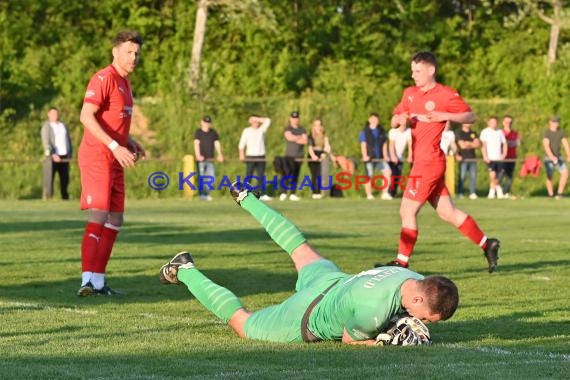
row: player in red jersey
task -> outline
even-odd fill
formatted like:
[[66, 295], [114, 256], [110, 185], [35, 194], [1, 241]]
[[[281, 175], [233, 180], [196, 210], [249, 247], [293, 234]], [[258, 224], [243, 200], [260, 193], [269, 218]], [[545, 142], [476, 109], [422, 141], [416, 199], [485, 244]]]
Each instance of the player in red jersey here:
[[400, 212], [402, 225], [397, 258], [386, 265], [407, 267], [418, 236], [417, 215], [426, 201], [430, 203], [441, 219], [457, 227], [462, 234], [481, 247], [488, 262], [488, 269], [491, 274], [496, 270], [500, 243], [497, 239], [489, 238], [482, 232], [471, 216], [456, 208], [452, 201], [444, 180], [446, 167], [445, 156], [440, 147], [441, 137], [447, 121], [459, 123], [474, 123], [475, 115], [467, 104], [455, 90], [436, 82], [437, 60], [431, 52], [419, 52], [412, 57], [411, 64], [412, 77], [416, 85], [405, 89], [401, 100], [394, 110], [390, 126], [396, 128], [409, 122], [412, 130], [413, 167], [410, 174], [411, 178], [420, 178], [416, 181], [408, 181], [401, 204]]
[[138, 158], [145, 155], [144, 148], [129, 136], [133, 106], [133, 99], [128, 75], [133, 72], [139, 60], [143, 42], [141, 36], [135, 31], [125, 30], [116, 35], [112, 51], [113, 57], [112, 63], [96, 73], [91, 78], [86, 91], [80, 118], [84, 128], [84, 134], [79, 148], [78, 157], [82, 188], [81, 199], [81, 210], [89, 210], [88, 220], [81, 245], [82, 271], [82, 283], [77, 295], [84, 296], [99, 294], [110, 295], [119, 293], [107, 286], [105, 279], [105, 272], [115, 240], [123, 221], [125, 193], [124, 182], [124, 168], [134, 166]]

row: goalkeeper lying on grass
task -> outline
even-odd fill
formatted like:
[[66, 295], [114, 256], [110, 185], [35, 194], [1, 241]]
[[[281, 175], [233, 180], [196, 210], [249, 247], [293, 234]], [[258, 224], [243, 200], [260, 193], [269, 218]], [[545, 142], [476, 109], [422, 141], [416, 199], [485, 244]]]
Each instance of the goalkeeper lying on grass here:
[[160, 281], [167, 284], [184, 283], [201, 304], [230, 326], [240, 337], [277, 342], [314, 342], [324, 340], [333, 340], [351, 344], [381, 345], [388, 344], [399, 345], [430, 344], [429, 332], [422, 322], [434, 323], [451, 317], [458, 306], [458, 290], [454, 283], [446, 277], [436, 276], [425, 277], [409, 270], [397, 267], [384, 267], [367, 270], [355, 275], [344, 274], [335, 264], [319, 255], [306, 241], [305, 237], [293, 223], [258, 199], [255, 193], [245, 189], [240, 192], [235, 185], [231, 192], [237, 203], [259, 221], [274, 241], [289, 254], [298, 273], [296, 293], [282, 303], [254, 312], [247, 311], [236, 296], [231, 291], [212, 282], [195, 267], [193, 259], [188, 252], [181, 252], [160, 269]]

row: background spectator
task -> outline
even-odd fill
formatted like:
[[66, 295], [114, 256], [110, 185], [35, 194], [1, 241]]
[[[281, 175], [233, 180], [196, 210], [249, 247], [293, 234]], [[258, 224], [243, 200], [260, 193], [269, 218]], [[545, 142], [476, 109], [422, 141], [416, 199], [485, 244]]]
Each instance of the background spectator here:
[[507, 146], [505, 137], [502, 130], [497, 129], [498, 125], [498, 121], [495, 116], [491, 116], [488, 120], [487, 126], [481, 133], [481, 139], [482, 146], [481, 148], [484, 161], [487, 163], [489, 175], [489, 191], [488, 198], [492, 199], [495, 198], [502, 199], [504, 195], [498, 180], [498, 175], [503, 169], [503, 160], [505, 159], [507, 152]]
[[[299, 111], [295, 111], [290, 114], [289, 123], [285, 130], [284, 135], [286, 142], [286, 147], [285, 156], [291, 163], [292, 168], [291, 173], [291, 180], [285, 185], [290, 188], [289, 200], [296, 201], [300, 199], [296, 194], [296, 189], [298, 185], [298, 181], [304, 155], [304, 147], [308, 141], [308, 137], [305, 129], [299, 125]], [[282, 189], [282, 193], [279, 198], [282, 202], [287, 199], [287, 189]]]
[[451, 127], [451, 122], [447, 121], [444, 131], [442, 132], [442, 136], [440, 146], [442, 150], [446, 156], [455, 155], [458, 151], [456, 143], [455, 134]]
[[[390, 160], [389, 164], [391, 171], [391, 177], [393, 178], [402, 175], [404, 162], [412, 163], [412, 146], [411, 129], [407, 128], [407, 123], [396, 128], [391, 128], [388, 134], [389, 144], [389, 152]], [[389, 190], [389, 194], [394, 198], [397, 194], [398, 186], [393, 185], [393, 181], [391, 179], [391, 184]], [[407, 150], [407, 158], [403, 157]]]
[[43, 173], [43, 200], [53, 198], [53, 188], [55, 173], [58, 173], [60, 184], [60, 189], [61, 197], [64, 201], [69, 199], [68, 187], [69, 183], [69, 160], [72, 156], [72, 146], [68, 130], [64, 123], [59, 120], [59, 110], [52, 106], [47, 112], [48, 120], [43, 125], [41, 131], [41, 137], [44, 150]]
[[513, 174], [515, 169], [517, 156], [517, 148], [520, 144], [521, 141], [519, 132], [514, 130], [512, 127], [513, 117], [507, 114], [503, 119], [502, 123], [503, 127], [503, 131], [507, 144], [506, 162], [504, 162], [503, 169], [499, 175], [499, 183], [503, 190], [505, 198], [511, 198], [511, 190], [513, 179]]
[[[216, 130], [210, 127], [212, 121], [210, 116], [204, 116], [200, 123], [200, 128], [195, 131], [194, 140], [194, 147], [196, 158], [198, 162], [198, 171], [201, 179], [207, 176], [207, 177], [212, 178], [211, 182], [214, 183], [215, 169], [214, 155], [217, 154], [217, 159], [220, 163], [224, 161], [219, 136]], [[199, 191], [200, 199], [203, 200], [211, 201], [210, 190], [208, 186], [199, 186]]]
[[[392, 196], [388, 192], [390, 185], [391, 170], [388, 164], [389, 159], [387, 137], [383, 128], [379, 123], [379, 115], [373, 111], [369, 116], [368, 121], [359, 134], [359, 140], [361, 147], [362, 160], [365, 164], [366, 175], [371, 178], [373, 177], [375, 172], [381, 172], [387, 182], [385, 187], [382, 191], [381, 199], [386, 200], [391, 200]], [[365, 184], [365, 190], [367, 199], [371, 200], [375, 199], [372, 193], [372, 183], [370, 181]]]
[[458, 157], [460, 161], [459, 165], [460, 171], [458, 185], [458, 196], [461, 197], [464, 195], [464, 183], [468, 172], [469, 174], [469, 181], [470, 199], [477, 199], [476, 188], [477, 165], [476, 158], [476, 150], [481, 147], [481, 143], [476, 132], [472, 128], [473, 124], [462, 124], [461, 128], [457, 133]]
[[[560, 199], [563, 195], [564, 190], [568, 179], [568, 171], [566, 163], [563, 159], [561, 152], [561, 148], [563, 147], [566, 155], [566, 160], [570, 160], [570, 148], [566, 134], [560, 127], [560, 118], [557, 116], [552, 116], [549, 122], [549, 128], [544, 132], [543, 139], [543, 144], [545, 152], [544, 162], [547, 173], [546, 186], [549, 197], [555, 196], [556, 199]], [[554, 195], [553, 182], [553, 175], [555, 167], [559, 172], [560, 178], [556, 195]]]
[[309, 166], [311, 174], [311, 181], [313, 186], [312, 193], [312, 199], [322, 199], [321, 186], [324, 184], [322, 176], [322, 161], [325, 160], [334, 159], [331, 152], [331, 147], [329, 139], [325, 132], [323, 123], [321, 119], [318, 118], [313, 121], [310, 133], [308, 137], [308, 148]]
[[[265, 174], [266, 164], [266, 157], [265, 136], [267, 131], [271, 124], [271, 120], [266, 117], [261, 117], [257, 115], [251, 115], [248, 121], [250, 126], [244, 129], [241, 135], [238, 146], [239, 152], [239, 159], [246, 164], [246, 178], [253, 176], [254, 171], [261, 181]], [[273, 199], [266, 194], [262, 194], [260, 199], [266, 201]], [[260, 183], [255, 184], [248, 180], [252, 185], [260, 185]]]

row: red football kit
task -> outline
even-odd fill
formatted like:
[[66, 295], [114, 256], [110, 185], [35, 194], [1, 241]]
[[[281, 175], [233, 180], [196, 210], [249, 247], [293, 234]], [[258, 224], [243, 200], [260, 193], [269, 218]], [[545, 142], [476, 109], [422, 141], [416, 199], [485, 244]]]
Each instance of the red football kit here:
[[[517, 131], [512, 130], [508, 133], [506, 133], [503, 129], [503, 134], [504, 134], [508, 144], [511, 142], [517, 141], [519, 139], [519, 135]], [[516, 159], [517, 157], [517, 146], [513, 144], [513, 146], [508, 145], [506, 159]]]
[[422, 202], [435, 200], [439, 195], [450, 195], [445, 185], [444, 177], [445, 171], [445, 156], [440, 147], [441, 138], [446, 122], [432, 122], [427, 120], [427, 114], [432, 111], [439, 112], [458, 113], [471, 112], [470, 107], [454, 89], [438, 83], [433, 88], [425, 92], [416, 86], [409, 87], [404, 90], [401, 102], [395, 107], [393, 115], [408, 113], [411, 121], [413, 166], [409, 177], [418, 176], [420, 180], [412, 181], [407, 181], [406, 189], [403, 196], [410, 199]]
[[[80, 168], [82, 189], [81, 200], [81, 209], [98, 209], [116, 212], [123, 212], [125, 195], [124, 182], [124, 171], [120, 164], [116, 161], [110, 149], [96, 138], [88, 129], [84, 129], [84, 133], [78, 153], [78, 160]], [[110, 65], [95, 74], [90, 80], [85, 94], [84, 103], [90, 103], [100, 107], [95, 117], [105, 132], [121, 146], [126, 146], [128, 139], [132, 116], [133, 100], [129, 79], [121, 77], [114, 66]]]

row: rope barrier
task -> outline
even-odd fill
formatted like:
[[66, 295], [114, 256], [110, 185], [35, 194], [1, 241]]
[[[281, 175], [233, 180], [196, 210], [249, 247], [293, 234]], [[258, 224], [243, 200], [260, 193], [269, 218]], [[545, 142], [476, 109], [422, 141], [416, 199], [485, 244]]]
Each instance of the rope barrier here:
[[[227, 162], [231, 163], [238, 162], [244, 163], [253, 162], [262, 162], [271, 163], [272, 160], [265, 158], [246, 158], [245, 160], [233, 159], [228, 160], [224, 158], [224, 162], [218, 162], [214, 159], [206, 159], [205, 162], [214, 162], [220, 164]], [[35, 160], [31, 159], [0, 159], [0, 164], [39, 164], [43, 163], [45, 159], [39, 159]], [[150, 159], [139, 160], [138, 163], [151, 162], [166, 162], [179, 161], [171, 158], [152, 158]], [[494, 162], [524, 162], [527, 158], [518, 158], [514, 159], [508, 159], [493, 161]], [[295, 162], [322, 162], [323, 159], [314, 160], [307, 158], [296, 158]], [[468, 159], [456, 160], [457, 163], [464, 162], [484, 162], [483, 158], [476, 158], [474, 159]], [[366, 162], [391, 162], [393, 161], [382, 159], [372, 159]], [[73, 163], [78, 160], [74, 158], [69, 159], [61, 159], [61, 162], [66, 162]], [[358, 158], [357, 163], [366, 163], [359, 159]], [[565, 161], [570, 163], [570, 158]]]

